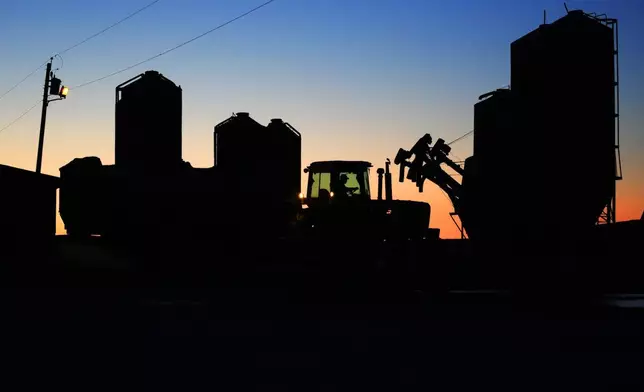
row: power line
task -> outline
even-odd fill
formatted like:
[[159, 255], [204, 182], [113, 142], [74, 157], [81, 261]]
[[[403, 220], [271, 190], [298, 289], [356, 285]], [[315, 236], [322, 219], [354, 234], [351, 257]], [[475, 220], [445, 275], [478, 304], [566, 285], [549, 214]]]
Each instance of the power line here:
[[[135, 11], [127, 16], [98, 32], [71, 46], [57, 53], [53, 57], [58, 56], [62, 59], [61, 55], [75, 48], [100, 35], [134, 16], [152, 6], [161, 0], [154, 0], [143, 7]], [[37, 68], [30, 73], [21, 80], [6, 91], [0, 96], [0, 100], [20, 85], [34, 74], [44, 66], [46, 65], [49, 60], [47, 60]]]
[[0, 133], [12, 126], [15, 123], [21, 119], [37, 106], [39, 104], [43, 101], [42, 100], [38, 100], [35, 104], [28, 109], [15, 119], [0, 129]]
[[448, 145], [448, 146], [463, 139], [468, 136], [472, 134], [474, 132], [473, 130], [466, 133], [454, 140], [446, 144]]
[[44, 66], [46, 65], [49, 60], [48, 60], [42, 64], [37, 68], [35, 69], [30, 73], [9, 89], [6, 91], [1, 95], [0, 96], [0, 100], [16, 88], [34, 74], [38, 71]]
[[77, 89], [111, 77], [126, 71], [150, 61], [162, 56], [205, 36], [234, 22], [244, 17], [275, 1], [276, 0], [270, 0], [242, 14], [195, 37], [151, 57], [104, 76], [81, 84], [71, 88], [73, 89]]
[[464, 160], [457, 155], [452, 153], [451, 151], [450, 154], [450, 155], [455, 158], [460, 162], [464, 162]]
[[102, 30], [79, 42], [57, 53], [59, 56], [79, 46], [96, 37], [118, 25], [150, 7], [159, 2], [161, 0], [154, 0], [143, 7], [137, 10], [120, 20], [107, 27]]

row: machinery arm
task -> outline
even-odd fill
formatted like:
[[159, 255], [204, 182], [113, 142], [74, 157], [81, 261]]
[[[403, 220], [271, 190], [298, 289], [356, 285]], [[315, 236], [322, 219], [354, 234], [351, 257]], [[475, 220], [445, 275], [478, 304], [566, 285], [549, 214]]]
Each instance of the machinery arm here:
[[419, 189], [419, 193], [423, 191], [423, 184], [426, 179], [431, 181], [445, 191], [452, 202], [457, 213], [461, 210], [461, 205], [463, 193], [462, 185], [453, 178], [441, 168], [441, 164], [445, 164], [453, 169], [458, 173], [464, 175], [464, 169], [447, 157], [451, 149], [442, 139], [438, 139], [432, 147], [432, 137], [428, 134], [423, 135], [410, 150], [399, 149], [398, 153], [394, 161], [394, 163], [400, 166], [399, 182], [404, 182], [405, 174], [405, 168], [409, 168], [406, 178], [415, 183]]

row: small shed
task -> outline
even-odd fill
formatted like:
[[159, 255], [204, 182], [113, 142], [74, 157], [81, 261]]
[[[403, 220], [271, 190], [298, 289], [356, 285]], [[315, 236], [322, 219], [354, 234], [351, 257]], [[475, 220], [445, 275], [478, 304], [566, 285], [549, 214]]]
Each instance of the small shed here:
[[59, 185], [59, 178], [5, 165], [0, 165], [0, 242], [4, 248], [11, 244], [27, 242], [36, 246], [41, 241], [55, 237], [56, 227], [56, 192]]

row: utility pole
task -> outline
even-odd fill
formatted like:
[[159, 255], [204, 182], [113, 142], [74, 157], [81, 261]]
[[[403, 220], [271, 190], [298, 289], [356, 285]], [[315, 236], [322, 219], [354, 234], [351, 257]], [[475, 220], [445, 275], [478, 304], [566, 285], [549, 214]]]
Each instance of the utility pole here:
[[[53, 57], [51, 57], [46, 67], [46, 73], [43, 94], [42, 109], [39, 139], [37, 160], [36, 167], [36, 173], [41, 173], [42, 169], [42, 162], [44, 141], [44, 137], [47, 111], [49, 102], [65, 99], [70, 88], [61, 85], [61, 80], [57, 78], [51, 72]], [[49, 95], [55, 95], [59, 97], [57, 98], [49, 100]]]
[[37, 160], [36, 169], [36, 173], [41, 173], [42, 165], [43, 148], [46, 118], [47, 112], [49, 92], [49, 85], [53, 56], [47, 64], [46, 69], [46, 74], [43, 93], [42, 109], [41, 118], [40, 128]]

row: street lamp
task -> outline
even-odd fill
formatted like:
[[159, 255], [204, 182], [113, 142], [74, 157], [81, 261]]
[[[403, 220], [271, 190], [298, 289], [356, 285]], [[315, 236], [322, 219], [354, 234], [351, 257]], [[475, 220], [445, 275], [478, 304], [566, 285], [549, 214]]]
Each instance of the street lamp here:
[[[69, 89], [67, 86], [63, 86], [61, 80], [55, 77], [53, 77], [50, 82], [49, 95], [56, 95], [63, 99], [67, 96]], [[53, 101], [53, 100], [49, 100], [49, 102]], [[54, 100], [58, 100], [59, 99], [54, 99]]]

